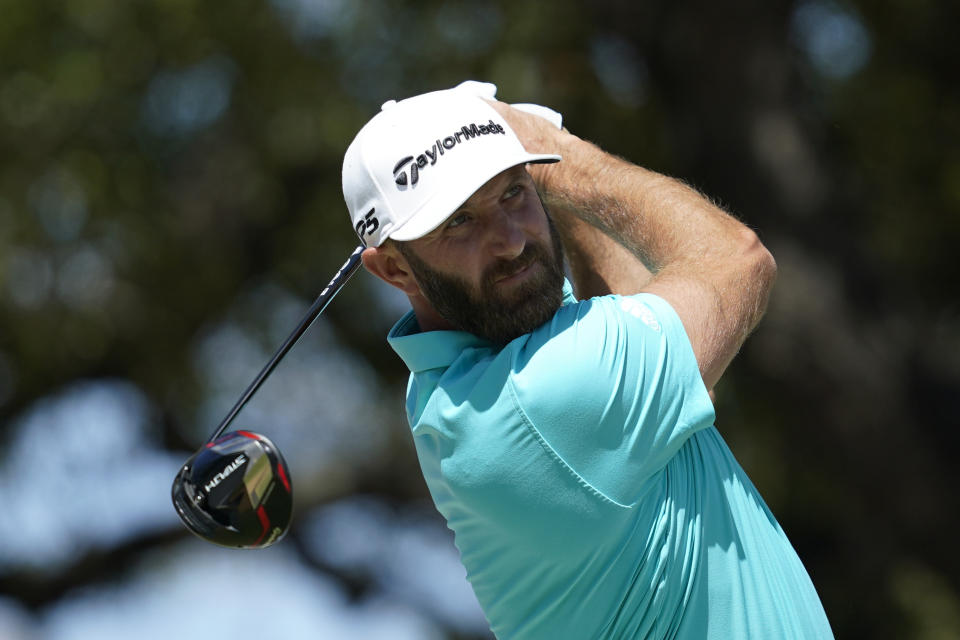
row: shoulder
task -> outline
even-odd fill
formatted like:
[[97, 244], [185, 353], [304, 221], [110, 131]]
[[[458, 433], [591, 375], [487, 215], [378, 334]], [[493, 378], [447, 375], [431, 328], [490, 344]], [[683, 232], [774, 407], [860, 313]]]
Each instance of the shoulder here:
[[550, 321], [536, 330], [517, 346], [518, 361], [524, 365], [549, 362], [576, 357], [588, 362], [613, 355], [630, 344], [634, 349], [642, 347], [646, 350], [661, 350], [668, 342], [677, 348], [690, 347], [679, 318], [666, 301], [652, 294], [642, 293], [629, 296], [608, 295], [570, 303], [560, 308]]
[[684, 372], [685, 378], [698, 377], [696, 361], [680, 320], [667, 302], [653, 294], [638, 294], [630, 296], [611, 295], [565, 304], [549, 322], [509, 346], [513, 377], [519, 399], [538, 405], [537, 396], [548, 393], [552, 406], [563, 405], [563, 395], [577, 402], [588, 402], [592, 396], [605, 403], [611, 388], [639, 388], [654, 377], [660, 378], [666, 367], [675, 373]]
[[694, 431], [712, 425], [714, 412], [681, 320], [666, 301], [648, 293], [629, 296], [602, 296], [564, 306], [548, 324], [536, 330], [513, 354], [510, 381], [516, 407], [555, 453], [595, 487], [625, 504], [639, 482], [664, 464]]

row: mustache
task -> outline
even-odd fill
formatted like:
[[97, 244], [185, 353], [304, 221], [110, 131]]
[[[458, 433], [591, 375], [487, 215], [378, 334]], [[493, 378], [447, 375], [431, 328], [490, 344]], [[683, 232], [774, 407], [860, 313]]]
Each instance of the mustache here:
[[511, 260], [500, 259], [486, 270], [483, 277], [483, 281], [484, 285], [491, 286], [500, 279], [514, 274], [529, 266], [537, 260], [545, 255], [544, 249], [535, 243], [528, 243], [519, 256]]

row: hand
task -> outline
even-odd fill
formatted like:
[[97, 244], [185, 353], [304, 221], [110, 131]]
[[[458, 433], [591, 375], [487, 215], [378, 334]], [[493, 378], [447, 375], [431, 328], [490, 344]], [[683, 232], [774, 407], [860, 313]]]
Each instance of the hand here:
[[[563, 149], [568, 138], [572, 137], [566, 129], [559, 129], [556, 125], [545, 118], [514, 107], [508, 104], [491, 98], [487, 101], [501, 114], [516, 134], [526, 150], [531, 153], [546, 153], [563, 155]], [[543, 188], [548, 175], [553, 173], [555, 165], [549, 164], [533, 164], [526, 167], [539, 187]]]
[[570, 133], [565, 129], [558, 129], [555, 125], [545, 118], [514, 107], [509, 104], [493, 99], [488, 99], [489, 103], [505, 118], [529, 153], [559, 153], [561, 133]]

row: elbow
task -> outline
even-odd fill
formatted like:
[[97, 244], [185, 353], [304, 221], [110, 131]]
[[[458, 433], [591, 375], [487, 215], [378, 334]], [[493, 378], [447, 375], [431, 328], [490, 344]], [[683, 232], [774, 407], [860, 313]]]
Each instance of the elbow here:
[[772, 254], [752, 230], [745, 229], [742, 237], [743, 247], [745, 289], [751, 293], [753, 298], [751, 306], [755, 309], [752, 324], [757, 324], [764, 313], [777, 276], [777, 264]]
[[762, 288], [768, 295], [775, 282], [777, 273], [777, 264], [772, 254], [753, 231], [750, 231], [751, 238], [751, 254], [755, 272], [758, 282], [762, 284]]

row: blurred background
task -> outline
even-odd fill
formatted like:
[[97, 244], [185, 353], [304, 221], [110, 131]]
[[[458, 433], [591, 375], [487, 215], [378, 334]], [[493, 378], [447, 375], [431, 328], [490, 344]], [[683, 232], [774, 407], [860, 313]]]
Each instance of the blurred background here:
[[478, 639], [490, 637], [443, 522], [434, 511], [419, 472], [402, 409], [406, 373], [384, 336], [407, 305], [363, 271], [355, 277], [233, 424], [268, 434], [288, 457], [297, 499], [293, 529], [281, 543], [259, 553], [222, 550], [192, 537], [175, 517], [168, 491], [178, 465], [200, 446], [356, 244], [339, 191], [342, 155], [356, 131], [385, 101], [474, 79], [496, 82], [503, 100], [545, 103], [561, 111], [570, 130], [640, 164], [689, 181], [756, 229], [779, 263], [779, 279], [765, 320], [717, 388], [718, 427], [786, 530], [813, 578], [838, 638], [960, 638], [960, 571], [957, 449], [960, 442], [960, 88], [956, 80], [960, 4], [933, 1], [575, 1], [200, 0], [0, 0], [0, 625], [2, 640], [207, 637]]

